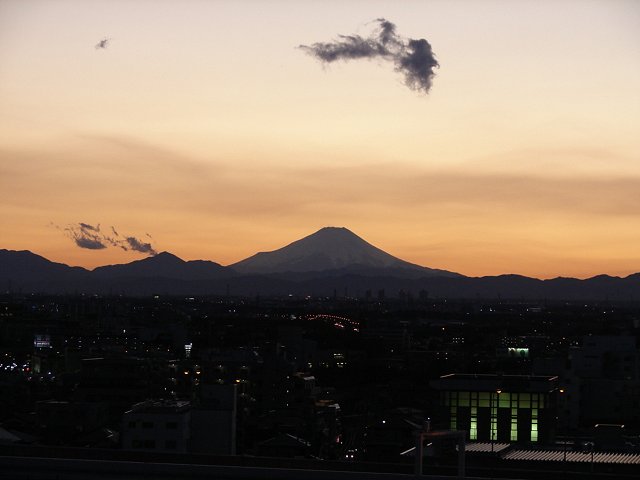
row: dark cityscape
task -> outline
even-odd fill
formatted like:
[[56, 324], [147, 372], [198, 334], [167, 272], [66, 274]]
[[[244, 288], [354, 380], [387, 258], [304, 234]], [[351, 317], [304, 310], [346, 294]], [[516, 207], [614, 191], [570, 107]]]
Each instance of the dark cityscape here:
[[457, 475], [457, 438], [437, 437], [438, 432], [464, 431], [466, 475], [483, 477], [536, 478], [563, 473], [567, 478], [634, 478], [640, 458], [640, 357], [637, 346], [640, 323], [639, 304], [551, 302], [544, 303], [431, 299], [427, 292], [388, 299], [381, 292], [363, 297], [182, 297], [155, 295], [146, 298], [78, 295], [61, 296], [5, 294], [0, 302], [0, 431], [3, 456], [223, 465], [410, 474], [415, 468], [416, 434], [425, 434], [423, 473], [435, 475]]

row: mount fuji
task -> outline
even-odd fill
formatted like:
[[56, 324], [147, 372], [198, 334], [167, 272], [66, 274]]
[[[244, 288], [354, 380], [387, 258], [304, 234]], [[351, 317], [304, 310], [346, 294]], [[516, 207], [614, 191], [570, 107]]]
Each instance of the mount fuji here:
[[374, 274], [392, 274], [408, 277], [431, 277], [435, 276], [458, 277], [458, 273], [424, 267], [399, 259], [370, 244], [346, 228], [340, 227], [325, 227], [310, 235], [279, 249], [269, 252], [261, 252], [229, 266], [240, 274], [258, 274], [291, 273], [339, 271], [343, 273]]

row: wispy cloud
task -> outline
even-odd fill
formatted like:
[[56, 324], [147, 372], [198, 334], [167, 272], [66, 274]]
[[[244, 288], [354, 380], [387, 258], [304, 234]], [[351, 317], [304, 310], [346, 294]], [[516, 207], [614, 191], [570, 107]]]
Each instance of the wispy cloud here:
[[77, 246], [81, 248], [93, 250], [99, 250], [107, 248], [107, 244], [105, 243], [104, 238], [100, 231], [100, 224], [94, 226], [90, 224], [79, 222], [79, 223], [67, 226], [64, 229], [65, 234], [74, 241]]
[[376, 29], [366, 38], [359, 35], [339, 35], [337, 40], [330, 42], [319, 42], [308, 45], [300, 45], [299, 48], [324, 63], [331, 63], [339, 60], [380, 59], [393, 63], [395, 70], [404, 75], [404, 82], [409, 88], [427, 94], [431, 88], [435, 70], [439, 65], [428, 41], [424, 38], [418, 39], [404, 38], [396, 34], [396, 25], [382, 17], [374, 21], [377, 25]]
[[109, 246], [117, 247], [127, 251], [134, 251], [156, 256], [157, 252], [151, 244], [133, 236], [127, 235], [120, 235], [113, 225], [110, 229], [112, 236], [104, 233], [101, 229], [100, 224], [94, 225], [83, 222], [74, 223], [61, 228], [52, 222], [50, 225], [64, 232], [67, 237], [74, 241], [77, 246], [84, 249], [97, 250], [105, 249]]
[[131, 250], [143, 253], [148, 253], [152, 255], [156, 255], [157, 253], [150, 243], [144, 242], [134, 237], [126, 237], [124, 241], [125, 241], [128, 246], [128, 249]]

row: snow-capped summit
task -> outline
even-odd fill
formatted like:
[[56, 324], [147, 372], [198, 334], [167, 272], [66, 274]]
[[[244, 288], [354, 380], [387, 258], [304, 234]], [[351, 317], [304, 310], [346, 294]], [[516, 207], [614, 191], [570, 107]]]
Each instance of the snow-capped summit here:
[[317, 272], [331, 270], [346, 270], [355, 269], [359, 270], [398, 269], [419, 271], [426, 276], [437, 275], [456, 275], [449, 272], [425, 268], [399, 259], [370, 244], [346, 228], [342, 227], [325, 227], [312, 234], [275, 251], [258, 253], [246, 259], [229, 266], [240, 273]]

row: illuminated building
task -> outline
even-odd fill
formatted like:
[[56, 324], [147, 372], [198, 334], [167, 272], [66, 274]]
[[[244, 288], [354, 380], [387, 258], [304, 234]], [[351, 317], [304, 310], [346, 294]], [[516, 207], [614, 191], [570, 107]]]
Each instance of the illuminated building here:
[[480, 441], [548, 443], [553, 439], [556, 425], [558, 380], [554, 376], [448, 374], [432, 382], [432, 386], [440, 391], [440, 401], [443, 418], [447, 418], [450, 430], [463, 430], [467, 432], [467, 439]]

